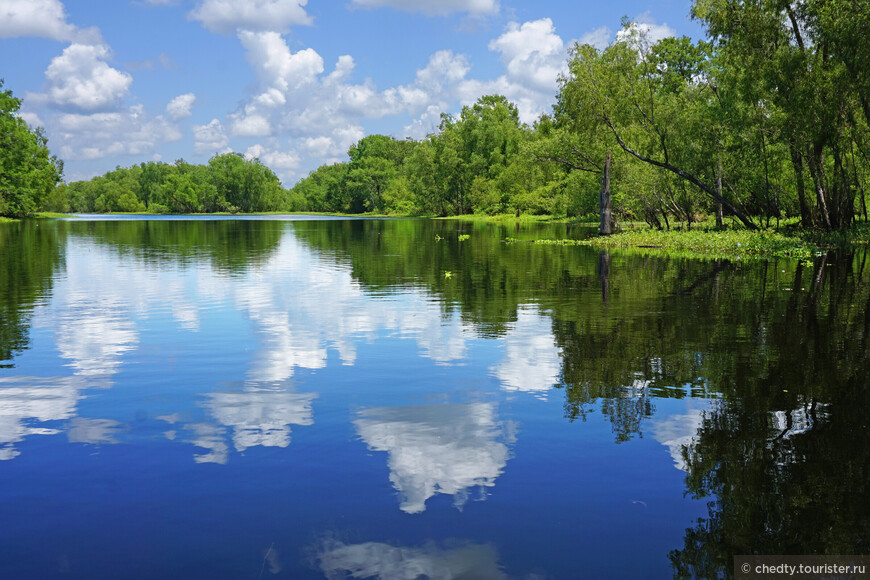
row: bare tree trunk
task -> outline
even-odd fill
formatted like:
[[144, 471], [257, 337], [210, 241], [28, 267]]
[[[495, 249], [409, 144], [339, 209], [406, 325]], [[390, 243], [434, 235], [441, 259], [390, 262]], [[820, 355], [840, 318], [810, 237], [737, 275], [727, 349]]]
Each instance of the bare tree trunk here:
[[612, 202], [611, 198], [610, 183], [611, 153], [612, 152], [608, 151], [605, 160], [600, 197], [600, 222], [599, 231], [600, 235], [609, 235], [613, 233]]
[[801, 215], [801, 225], [804, 227], [812, 227], [813, 223], [812, 214], [806, 199], [803, 159], [800, 152], [793, 142], [789, 142], [789, 147], [796, 180], [796, 186]]
[[865, 191], [858, 174], [855, 160], [854, 141], [850, 143], [852, 166], [854, 179], [861, 196], [861, 203], [863, 216], [865, 222], [868, 221], [867, 205], [866, 204]]
[[[722, 169], [721, 156], [717, 161], [717, 181], [716, 186], [718, 195], [722, 198]], [[721, 229], [723, 226], [723, 207], [722, 203], [717, 201], [716, 204], [716, 226]]]
[[823, 145], [817, 144], [814, 149], [808, 157], [811, 174], [814, 182], [821, 221], [826, 230], [832, 230], [832, 225], [830, 213], [828, 207], [828, 195], [826, 188], [824, 173], [824, 158]]
[[843, 163], [842, 157], [839, 146], [834, 146], [833, 152], [835, 163], [835, 173], [838, 178], [838, 191], [836, 196], [837, 214], [836, 223], [837, 227], [847, 227], [851, 225], [854, 214], [854, 198], [852, 193], [852, 189], [849, 183], [848, 174]]

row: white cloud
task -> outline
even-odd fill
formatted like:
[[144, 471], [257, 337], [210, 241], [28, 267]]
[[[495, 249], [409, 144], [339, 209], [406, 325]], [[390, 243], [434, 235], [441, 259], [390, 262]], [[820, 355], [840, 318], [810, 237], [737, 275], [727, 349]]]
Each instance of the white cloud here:
[[43, 127], [46, 125], [37, 114], [32, 112], [19, 112], [18, 116], [26, 122], [29, 127], [34, 128], [39, 127]]
[[[339, 56], [332, 71], [325, 72], [323, 58], [313, 48], [292, 52], [283, 37], [275, 32], [239, 31], [238, 36], [247, 53], [247, 58], [259, 81], [253, 96], [227, 117], [226, 128], [232, 137], [263, 137], [286, 135], [292, 137], [289, 149], [267, 146], [255, 153], [269, 166], [273, 162], [293, 171], [304, 163], [303, 155], [317, 156], [317, 165], [343, 160], [348, 148], [366, 135], [359, 121], [406, 113], [415, 114], [426, 111], [434, 103], [445, 104], [443, 97], [461, 82], [470, 69], [466, 57], [447, 51], [440, 51], [432, 55], [426, 66], [418, 71], [412, 83], [380, 91], [371, 80], [356, 83], [349, 81], [355, 66], [354, 59], [348, 55]], [[204, 152], [209, 147], [201, 146], [198, 152]], [[272, 160], [266, 156], [265, 151], [272, 153]]]
[[204, 0], [189, 14], [190, 18], [200, 21], [207, 29], [217, 33], [232, 34], [240, 30], [286, 32], [294, 25], [310, 25], [313, 21], [304, 9], [308, 0]]
[[545, 18], [540, 20], [527, 22], [521, 25], [515, 22], [509, 24], [506, 31], [498, 38], [490, 42], [489, 49], [500, 53], [507, 69], [507, 74], [511, 79], [524, 85], [543, 91], [554, 92], [557, 86], [557, 76], [566, 69], [567, 54], [563, 41], [556, 33], [552, 20]]
[[445, 15], [453, 13], [467, 13], [473, 15], [495, 14], [499, 9], [499, 0], [368, 0], [353, 0], [354, 4], [364, 7], [374, 8], [389, 7], [412, 12], [420, 12], [427, 15]]
[[391, 481], [401, 495], [401, 511], [413, 514], [425, 511], [425, 502], [437, 493], [452, 495], [457, 508], [462, 508], [472, 488], [477, 487], [483, 492], [485, 487], [492, 487], [506, 465], [509, 455], [508, 447], [500, 439], [503, 432], [496, 419], [495, 406], [490, 403], [430, 405], [415, 407], [386, 407], [363, 410], [354, 423], [360, 436], [372, 450], [387, 452]]
[[68, 22], [64, 6], [59, 0], [1, 0], [0, 5], [0, 38], [31, 37], [47, 38], [60, 41], [87, 43], [98, 43], [102, 42], [99, 30], [95, 28], [81, 30]]
[[101, 45], [72, 44], [66, 48], [60, 56], [54, 58], [46, 70], [45, 74], [48, 84], [45, 93], [31, 96], [39, 103], [63, 109], [70, 109], [82, 112], [95, 112], [116, 109], [122, 105], [133, 79], [130, 75], [113, 68], [105, 61], [110, 58], [109, 47]]
[[192, 114], [191, 110], [196, 100], [196, 96], [192, 93], [186, 93], [173, 98], [166, 107], [166, 112], [173, 121], [179, 121], [188, 117]]
[[160, 144], [177, 141], [182, 138], [182, 134], [174, 124], [159, 116], [152, 118], [148, 116], [141, 105], [136, 105], [125, 111], [117, 112], [85, 114], [69, 113], [52, 117], [52, 140], [59, 147], [62, 158], [71, 160], [82, 159], [97, 159], [113, 155], [153, 155], [155, 150]]
[[259, 32], [241, 31], [238, 36], [247, 51], [247, 59], [263, 84], [285, 93], [315, 82], [324, 69], [323, 59], [311, 48], [292, 53], [281, 35], [275, 32]]
[[213, 154], [225, 148], [229, 144], [229, 140], [221, 123], [218, 119], [213, 119], [206, 125], [196, 125], [193, 127], [194, 145], [194, 151], [199, 154]]
[[603, 26], [585, 34], [580, 38], [579, 43], [581, 44], [588, 44], [600, 50], [602, 50], [608, 46], [613, 37], [613, 33], [611, 29], [606, 26]]

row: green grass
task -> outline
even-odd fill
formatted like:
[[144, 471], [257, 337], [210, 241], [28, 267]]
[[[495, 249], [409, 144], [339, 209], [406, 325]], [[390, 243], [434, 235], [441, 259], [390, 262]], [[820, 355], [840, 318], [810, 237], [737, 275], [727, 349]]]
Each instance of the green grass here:
[[45, 219], [51, 219], [68, 217], [72, 217], [72, 214], [52, 212], [37, 212], [35, 215], [36, 218]]
[[[610, 236], [600, 236], [579, 240], [534, 240], [535, 244], [570, 245], [581, 245], [602, 248], [616, 248], [651, 254], [711, 259], [734, 258], [759, 258], [776, 256], [806, 260], [830, 248], [841, 247], [846, 243], [856, 243], [856, 236], [839, 233], [820, 236], [801, 231], [786, 233], [769, 230], [756, 231], [740, 230], [718, 230], [701, 226], [691, 230], [678, 230], [662, 231], [646, 228], [639, 228], [622, 231]], [[838, 243], [833, 245], [834, 237]]]
[[[587, 224], [589, 220], [581, 220], [577, 218], [560, 217], [556, 217], [548, 215], [540, 215], [522, 214], [518, 217], [512, 213], [487, 215], [483, 214], [471, 214], [441, 217], [435, 219], [481, 223], [502, 223], [509, 222], [514, 223], [518, 222], [523, 223], [580, 223]], [[597, 222], [591, 225], [597, 226]]]

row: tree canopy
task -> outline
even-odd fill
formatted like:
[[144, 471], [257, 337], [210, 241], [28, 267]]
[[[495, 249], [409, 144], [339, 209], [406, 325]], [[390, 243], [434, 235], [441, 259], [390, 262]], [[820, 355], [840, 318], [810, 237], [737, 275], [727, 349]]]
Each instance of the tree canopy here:
[[20, 100], [14, 97], [10, 90], [3, 90], [3, 81], [0, 79], [0, 216], [24, 217], [33, 213], [41, 208], [45, 199], [54, 189], [60, 180], [62, 172], [62, 164], [58, 159], [50, 155], [47, 145], [47, 141], [41, 129], [31, 129], [23, 119], [18, 116], [21, 104]]

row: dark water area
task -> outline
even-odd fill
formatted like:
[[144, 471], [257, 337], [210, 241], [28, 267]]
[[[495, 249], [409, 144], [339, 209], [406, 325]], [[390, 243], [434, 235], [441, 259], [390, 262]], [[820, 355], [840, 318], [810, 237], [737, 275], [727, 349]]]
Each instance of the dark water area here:
[[865, 252], [819, 256], [813, 261], [692, 261], [503, 240], [586, 236], [588, 231], [563, 225], [501, 225], [421, 220], [264, 218], [86, 218], [0, 224], [0, 578], [612, 578], [731, 577], [734, 554], [870, 554], [870, 269]]

